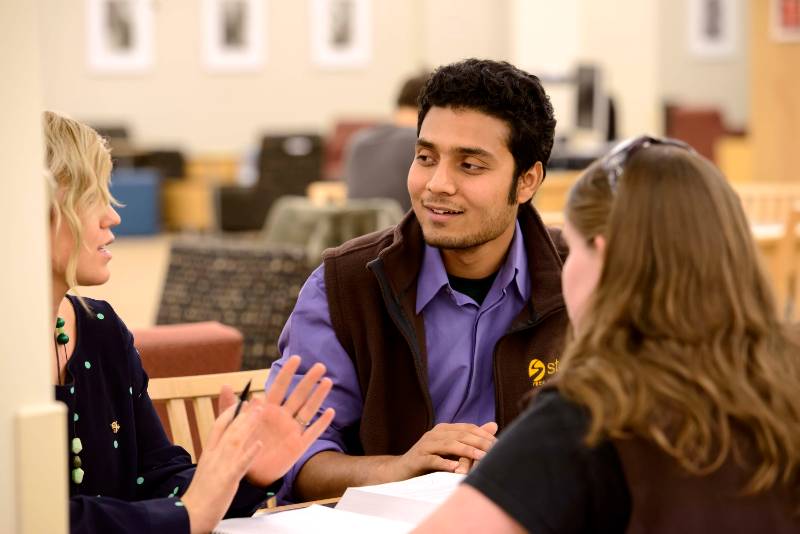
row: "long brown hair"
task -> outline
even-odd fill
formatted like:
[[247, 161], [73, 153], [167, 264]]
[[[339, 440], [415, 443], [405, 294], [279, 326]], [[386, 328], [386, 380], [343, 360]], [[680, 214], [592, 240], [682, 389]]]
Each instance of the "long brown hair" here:
[[761, 492], [781, 483], [797, 489], [800, 448], [800, 349], [789, 341], [777, 317], [773, 297], [764, 273], [739, 199], [716, 168], [704, 158], [678, 147], [652, 145], [631, 155], [613, 193], [602, 165], [597, 162], [582, 175], [569, 194], [566, 210], [567, 221], [587, 240], [603, 234], [607, 243], [601, 276], [580, 326], [563, 359], [557, 388], [568, 398], [586, 407], [591, 417], [586, 442], [593, 445], [605, 437], [620, 438], [635, 436], [650, 440], [690, 472], [701, 475], [713, 472], [731, 458], [747, 470], [750, 477], [744, 490], [749, 493]]

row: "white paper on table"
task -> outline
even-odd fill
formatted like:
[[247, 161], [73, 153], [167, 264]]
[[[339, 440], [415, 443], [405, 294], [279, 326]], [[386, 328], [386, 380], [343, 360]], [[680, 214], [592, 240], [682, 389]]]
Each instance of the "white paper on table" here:
[[347, 534], [371, 533], [379, 532], [383, 534], [406, 534], [414, 528], [413, 524], [405, 522], [340, 510], [318, 505], [312, 505], [305, 508], [247, 518], [226, 519], [214, 529], [213, 534], [297, 534], [304, 533]]
[[348, 488], [335, 509], [370, 515], [407, 522], [415, 525], [419, 523], [449, 497], [455, 490], [463, 479], [464, 475], [445, 472], [435, 472], [402, 481], [369, 486]]

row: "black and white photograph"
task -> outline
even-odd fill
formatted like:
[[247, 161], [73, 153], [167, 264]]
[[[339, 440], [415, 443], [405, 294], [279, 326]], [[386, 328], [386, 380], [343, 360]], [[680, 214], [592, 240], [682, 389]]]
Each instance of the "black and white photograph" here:
[[99, 73], [132, 73], [145, 71], [152, 66], [154, 53], [152, 1], [148, 0], [87, 0], [87, 62], [90, 70]]
[[738, 47], [738, 27], [740, 4], [740, 0], [689, 0], [688, 19], [688, 38], [689, 50], [692, 55], [699, 58], [720, 59], [732, 56]]
[[367, 65], [371, 57], [371, 27], [370, 0], [311, 0], [311, 33], [313, 61], [318, 67], [336, 69], [359, 68]]
[[203, 39], [204, 61], [208, 70], [218, 72], [243, 72], [260, 70], [264, 64], [266, 55], [264, 31], [265, 25], [265, 0], [203, 0]]

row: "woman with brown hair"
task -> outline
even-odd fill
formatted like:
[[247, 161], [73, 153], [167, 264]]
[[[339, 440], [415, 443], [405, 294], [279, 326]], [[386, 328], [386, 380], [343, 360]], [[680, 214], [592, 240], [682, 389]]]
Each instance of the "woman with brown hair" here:
[[282, 476], [328, 425], [334, 416], [331, 408], [309, 425], [332, 386], [321, 363], [311, 369], [286, 398], [286, 394], [301, 359], [295, 355], [279, 373], [264, 399], [255, 399], [245, 404], [237, 418], [231, 388], [222, 388], [219, 414], [196, 467], [184, 449], [170, 444], [147, 392], [148, 379], [129, 331], [107, 302], [76, 296], [76, 286], [100, 285], [109, 280], [113, 227], [121, 222], [108, 188], [112, 162], [104, 141], [90, 127], [48, 111], [44, 115], [46, 159], [50, 176], [50, 226], [53, 317], [52, 361], [56, 398], [67, 405], [69, 437], [65, 450], [69, 457], [70, 525], [71, 533], [208, 533], [225, 516], [249, 516], [267, 499], [269, 489], [276, 491]]
[[622, 144], [583, 173], [568, 195], [564, 233], [571, 250], [562, 273], [564, 297], [575, 334], [563, 357], [557, 381], [543, 389], [448, 501], [419, 527], [419, 532], [506, 532], [567, 533], [582, 532], [691, 533], [800, 532], [800, 394], [800, 348], [790, 340], [780, 322], [739, 200], [717, 168], [679, 141], [641, 137]]

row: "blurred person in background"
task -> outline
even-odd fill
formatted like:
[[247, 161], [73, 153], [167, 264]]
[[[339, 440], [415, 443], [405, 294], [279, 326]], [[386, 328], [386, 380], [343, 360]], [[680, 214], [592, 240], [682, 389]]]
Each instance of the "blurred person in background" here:
[[349, 198], [359, 199], [370, 198], [390, 198], [396, 200], [405, 212], [412, 206], [407, 187], [408, 169], [414, 157], [414, 149], [417, 138], [416, 128], [418, 113], [417, 100], [429, 74], [425, 73], [410, 78], [404, 82], [397, 99], [392, 123], [380, 125], [357, 132], [346, 147], [344, 179], [347, 185], [347, 194]]

